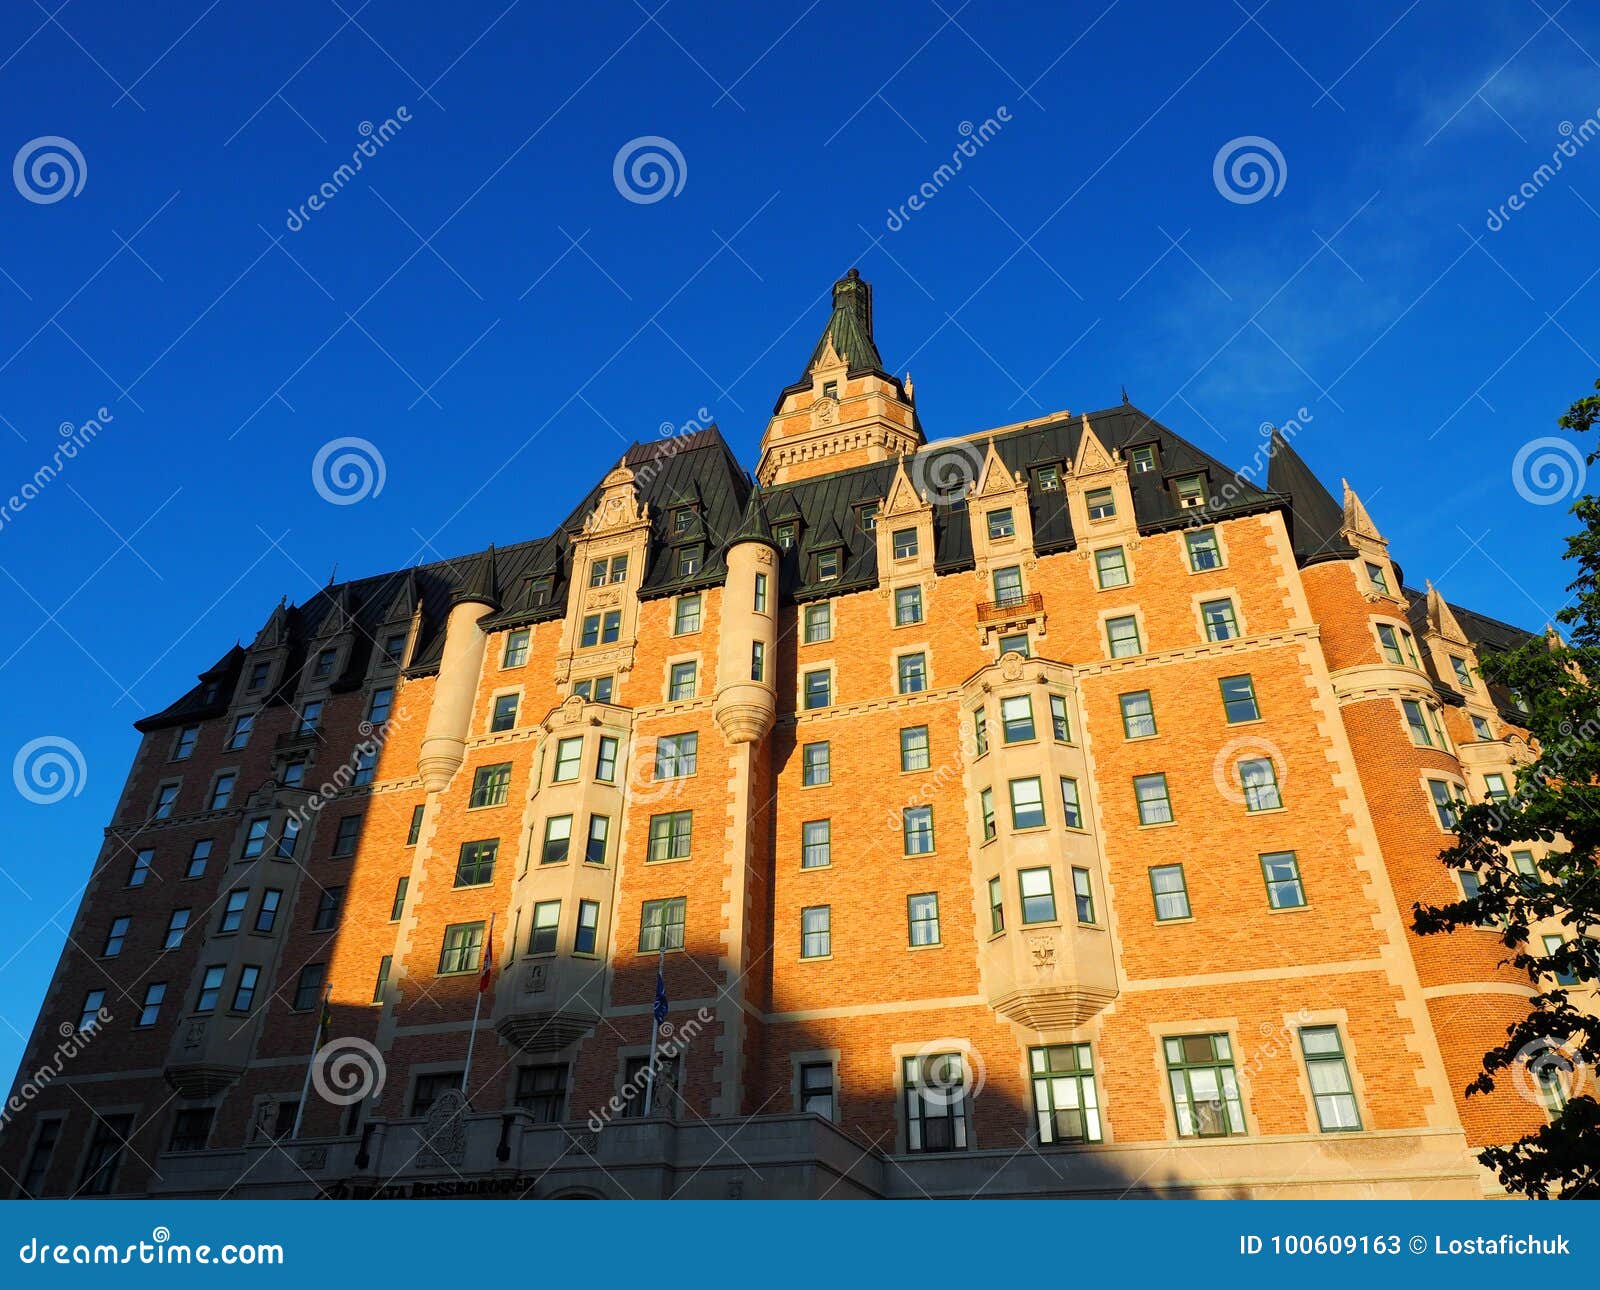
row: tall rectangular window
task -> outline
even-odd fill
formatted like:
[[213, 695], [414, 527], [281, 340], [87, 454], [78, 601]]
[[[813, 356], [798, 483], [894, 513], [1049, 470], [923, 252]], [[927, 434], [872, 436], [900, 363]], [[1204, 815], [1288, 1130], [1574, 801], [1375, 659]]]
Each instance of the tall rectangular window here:
[[1094, 924], [1096, 920], [1091, 877], [1089, 870], [1079, 867], [1073, 867], [1071, 873], [1073, 884], [1076, 917], [1078, 922], [1086, 924]]
[[393, 959], [391, 955], [383, 955], [380, 960], [379, 967], [375, 978], [373, 994], [371, 1000], [372, 1004], [380, 1004], [384, 1002], [388, 983], [392, 970]]
[[1209, 528], [1187, 532], [1185, 536], [1187, 550], [1191, 571], [1197, 572], [1211, 570], [1221, 567], [1221, 559], [1220, 550], [1214, 530]]
[[832, 1063], [802, 1063], [800, 1070], [799, 1108], [802, 1113], [816, 1114], [830, 1120], [834, 1119], [834, 1069]]
[[596, 900], [580, 900], [573, 948], [575, 954], [594, 954], [597, 948], [598, 924], [600, 905]]
[[1440, 826], [1447, 831], [1454, 831], [1459, 819], [1459, 812], [1462, 802], [1459, 788], [1450, 782], [1435, 780], [1427, 780], [1428, 788]]
[[172, 950], [180, 946], [192, 914], [192, 910], [188, 908], [179, 908], [172, 911], [163, 944], [163, 950]]
[[819, 820], [802, 823], [802, 868], [809, 868], [827, 867], [831, 862], [831, 820]]
[[768, 612], [769, 585], [769, 574], [759, 572], [755, 574], [753, 605], [754, 612], [763, 613]]
[[291, 1006], [297, 1011], [311, 1011], [323, 998], [326, 969], [323, 963], [313, 963], [303, 966], [298, 976]]
[[683, 811], [652, 816], [649, 825], [648, 860], [655, 861], [685, 859], [690, 855], [692, 835], [692, 811]]
[[814, 906], [802, 909], [801, 958], [821, 958], [831, 955], [831, 906]]
[[1089, 519], [1094, 520], [1102, 520], [1114, 517], [1116, 513], [1114, 491], [1110, 488], [1089, 489], [1085, 495]]
[[1071, 729], [1065, 696], [1052, 694], [1049, 699], [1053, 738], [1060, 742], [1071, 742]]
[[898, 560], [908, 560], [914, 558], [918, 553], [919, 546], [917, 530], [913, 527], [893, 531], [891, 536], [893, 559]]
[[810, 710], [828, 707], [831, 703], [832, 682], [831, 672], [827, 669], [805, 672], [803, 680], [803, 704], [805, 709]]
[[695, 697], [697, 681], [697, 666], [694, 661], [672, 663], [669, 675], [668, 700], [673, 702], [691, 699]]
[[987, 886], [991, 916], [991, 934], [998, 934], [1004, 931], [1005, 920], [1002, 882], [999, 876], [989, 878]]
[[237, 716], [225, 744], [225, 749], [230, 751], [244, 749], [249, 741], [253, 728], [255, 717], [254, 713], [247, 713]]
[[1094, 556], [1098, 584], [1101, 589], [1106, 589], [1126, 586], [1130, 581], [1124, 549], [1120, 546], [1098, 550]]
[[657, 952], [665, 945], [668, 949], [683, 949], [686, 918], [686, 897], [644, 902], [641, 909], [641, 925], [639, 948], [640, 952]]
[[558, 740], [552, 775], [552, 783], [572, 782], [578, 778], [581, 767], [583, 739], [580, 735]]
[[519, 695], [514, 693], [496, 696], [493, 702], [490, 728], [491, 732], [509, 731], [515, 727], [519, 705]]
[[980, 793], [980, 801], [983, 839], [987, 841], [993, 839], [996, 835], [996, 817], [995, 813], [993, 789], [985, 786]]
[[1368, 577], [1374, 588], [1382, 594], [1391, 594], [1384, 568], [1376, 563], [1366, 562], [1365, 569]]
[[1015, 534], [1015, 524], [1012, 509], [1008, 507], [990, 510], [986, 516], [988, 536], [991, 541], [1012, 538]]
[[502, 667], [509, 668], [525, 665], [527, 659], [531, 636], [531, 629], [523, 628], [508, 633], [502, 663]]
[[1219, 599], [1202, 603], [1200, 610], [1207, 640], [1216, 642], [1238, 638], [1239, 633], [1234, 606], [1231, 599]]
[[1252, 679], [1250, 674], [1220, 678], [1221, 695], [1227, 722], [1233, 724], [1257, 720], [1260, 716]]
[[216, 811], [226, 809], [230, 804], [237, 777], [232, 773], [226, 773], [218, 776], [215, 780], [209, 806], [209, 810]]
[[573, 823], [573, 817], [569, 814], [549, 817], [546, 821], [540, 856], [540, 865], [564, 863], [569, 857]]
[[120, 956], [132, 919], [126, 915], [112, 919], [101, 953], [102, 958], [111, 958]]
[[897, 661], [897, 677], [898, 689], [901, 694], [919, 693], [927, 689], [927, 672], [925, 655], [920, 652], [902, 656]]
[[934, 850], [933, 809], [929, 804], [902, 808], [902, 820], [904, 855], [931, 854]]
[[656, 743], [654, 775], [655, 780], [673, 779], [695, 775], [697, 768], [697, 756], [698, 736], [694, 731], [681, 734], [661, 736]]
[[763, 682], [765, 674], [765, 643], [761, 641], [753, 641], [751, 647], [750, 680], [757, 682]]
[[528, 953], [534, 955], [555, 953], [558, 941], [561, 901], [538, 901], [533, 906]]
[[903, 1059], [903, 1082], [908, 1150], [912, 1152], [944, 1152], [967, 1149], [967, 1116], [964, 1060], [958, 1052], [907, 1057]]
[[610, 818], [602, 815], [590, 815], [584, 857], [586, 863], [602, 865], [606, 863], [607, 857]]
[[143, 849], [137, 852], [131, 866], [126, 885], [130, 887], [140, 887], [145, 884], [153, 864], [154, 849]]
[[1450, 659], [1454, 676], [1459, 687], [1469, 692], [1475, 688], [1466, 659], [1452, 655]]
[[1237, 764], [1247, 811], [1256, 812], [1281, 809], [1282, 805], [1275, 765], [1270, 758], [1243, 759]]
[[618, 747], [618, 739], [614, 736], [602, 735], [597, 742], [596, 765], [595, 774], [598, 781], [605, 783], [615, 782]]
[[920, 587], [913, 586], [895, 589], [895, 625], [901, 626], [919, 623], [923, 620], [922, 592]]
[[1020, 566], [1009, 566], [994, 570], [993, 575], [994, 598], [996, 603], [1003, 606], [1014, 606], [1021, 602], [1024, 594]]
[[149, 984], [145, 991], [137, 1024], [141, 1028], [153, 1027], [159, 1019], [159, 1013], [167, 991], [166, 983], [157, 982]]
[[1120, 696], [1120, 704], [1125, 737], [1131, 739], [1150, 737], [1158, 733], [1149, 691], [1140, 691]]
[[928, 729], [925, 725], [900, 729], [900, 763], [902, 772], [927, 770], [930, 766], [930, 750]]
[[1159, 773], [1135, 777], [1134, 784], [1141, 825], [1172, 823], [1173, 815], [1165, 775]]
[[191, 725], [182, 728], [175, 742], [170, 760], [176, 761], [187, 760], [192, 756], [200, 731], [199, 726]]
[[409, 885], [409, 876], [402, 876], [397, 879], [390, 911], [389, 922], [399, 922], [404, 911]]
[[1348, 1066], [1337, 1026], [1303, 1027], [1299, 1032], [1302, 1050], [1320, 1127], [1323, 1132], [1358, 1132], [1362, 1126]]
[[234, 1012], [247, 1013], [252, 1009], [260, 978], [260, 968], [252, 964], [241, 967], [231, 1007]]
[[1018, 876], [1021, 899], [1023, 925], [1056, 922], [1056, 911], [1052, 873], [1048, 867], [1019, 870]]
[[1102, 1136], [1096, 1083], [1089, 1044], [1071, 1044], [1030, 1049], [1030, 1067], [1034, 1106], [1040, 1142], [1044, 1144], [1099, 1142]]
[[120, 1166], [134, 1128], [134, 1116], [130, 1114], [102, 1115], [94, 1112], [86, 1155], [82, 1166], [77, 1194], [90, 1196], [109, 1195], [114, 1189]]
[[701, 629], [702, 599], [700, 592], [688, 595], [680, 596], [675, 603], [674, 634], [679, 635], [696, 632]]
[[1232, 1059], [1231, 1042], [1225, 1034], [1206, 1034], [1169, 1038], [1164, 1041], [1164, 1050], [1174, 1104], [1179, 1137], [1219, 1137], [1244, 1134], [1245, 1128], [1241, 1098]]
[[425, 804], [417, 804], [413, 809], [407, 835], [406, 846], [413, 847], [417, 845], [419, 839], [425, 811]]
[[1044, 826], [1045, 819], [1041, 781], [1037, 776], [1010, 780], [1008, 785], [1013, 829], [1019, 830]]
[[980, 707], [972, 712], [972, 728], [974, 751], [974, 756], [980, 758], [987, 754], [988, 748], [987, 718], [985, 710]]
[[826, 602], [806, 606], [803, 613], [805, 643], [817, 643], [831, 639], [832, 627], [831, 604]]
[[568, 1067], [566, 1063], [524, 1066], [518, 1070], [514, 1101], [514, 1105], [529, 1112], [533, 1123], [544, 1124], [559, 1123], [563, 1117], [567, 1091]]
[[1182, 864], [1150, 867], [1149, 874], [1157, 920], [1162, 921], [1187, 918], [1192, 916]]
[[203, 876], [212, 850], [213, 842], [209, 839], [201, 839], [194, 844], [185, 874], [185, 879], [197, 879]]
[[1418, 701], [1410, 699], [1401, 699], [1401, 705], [1412, 742], [1417, 745], [1426, 747], [1432, 745], [1432, 738], [1423, 714], [1422, 706]]
[[243, 917], [249, 901], [249, 890], [244, 888], [237, 888], [228, 893], [217, 929], [219, 934], [237, 932], [242, 925]]
[[805, 786], [823, 785], [830, 782], [830, 744], [826, 741], [819, 741], [802, 745], [802, 779]]
[[1260, 860], [1269, 898], [1269, 906], [1275, 909], [1298, 908], [1307, 904], [1295, 851], [1286, 851], [1261, 854]]
[[1019, 695], [1002, 698], [1000, 704], [1003, 741], [1007, 744], [1031, 740], [1036, 736], [1030, 695]]
[[1076, 829], [1083, 827], [1078, 785], [1073, 778], [1062, 776], [1060, 780], [1060, 791], [1065, 827]]
[[922, 893], [908, 897], [909, 942], [913, 947], [939, 944], [940, 936], [937, 893]]
[[1118, 658], [1134, 656], [1142, 652], [1142, 645], [1136, 617], [1130, 615], [1107, 619], [1106, 626], [1109, 653], [1112, 658]]
[[498, 839], [465, 842], [460, 847], [454, 882], [455, 888], [486, 884], [492, 880], [498, 849]]

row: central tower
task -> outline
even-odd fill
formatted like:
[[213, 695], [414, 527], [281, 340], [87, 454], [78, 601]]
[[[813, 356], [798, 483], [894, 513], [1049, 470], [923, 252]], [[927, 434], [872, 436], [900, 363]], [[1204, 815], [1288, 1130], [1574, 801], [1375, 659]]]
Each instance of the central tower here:
[[833, 286], [833, 311], [799, 381], [782, 391], [763, 439], [756, 474], [761, 485], [782, 484], [890, 458], [919, 448], [925, 442], [915, 410], [914, 393], [908, 376], [904, 384], [887, 373], [874, 342], [871, 287], [853, 268]]

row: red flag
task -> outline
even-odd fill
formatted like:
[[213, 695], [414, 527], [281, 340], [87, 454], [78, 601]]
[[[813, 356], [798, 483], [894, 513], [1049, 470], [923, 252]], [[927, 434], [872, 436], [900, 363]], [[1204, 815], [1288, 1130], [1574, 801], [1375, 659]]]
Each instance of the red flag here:
[[479, 985], [480, 994], [487, 992], [490, 985], [493, 973], [493, 934], [494, 916], [492, 915], [486, 939]]

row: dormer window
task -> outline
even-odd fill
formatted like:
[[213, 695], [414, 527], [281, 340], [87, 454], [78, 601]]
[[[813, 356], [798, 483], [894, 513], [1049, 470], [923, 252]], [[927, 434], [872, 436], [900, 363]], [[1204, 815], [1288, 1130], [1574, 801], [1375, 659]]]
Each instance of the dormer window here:
[[1012, 508], [1007, 507], [992, 510], [987, 513], [988, 536], [991, 541], [1008, 539], [1015, 536], [1015, 526]]
[[908, 528], [895, 531], [892, 536], [893, 559], [898, 560], [904, 560], [916, 557], [919, 548], [918, 535], [916, 528]]
[[605, 559], [598, 559], [591, 564], [589, 586], [596, 587], [610, 583], [620, 583], [626, 580], [628, 564], [628, 557], [625, 553]]
[[270, 662], [263, 661], [255, 663], [252, 667], [247, 685], [247, 689], [252, 692], [258, 691], [265, 687], [270, 677], [271, 667]]
[[1050, 492], [1061, 491], [1061, 478], [1059, 466], [1054, 465], [1044, 465], [1036, 468], [1034, 472], [1034, 481], [1037, 492]]
[[677, 572], [679, 577], [685, 577], [697, 574], [701, 570], [703, 559], [703, 549], [697, 545], [680, 551], [677, 557]]
[[1174, 481], [1174, 491], [1179, 507], [1186, 509], [1202, 507], [1205, 502], [1204, 478], [1199, 474], [1180, 477]]
[[1375, 589], [1382, 594], [1390, 594], [1387, 580], [1383, 566], [1368, 561], [1365, 566], [1368, 578]]
[[684, 506], [675, 509], [672, 513], [672, 527], [674, 534], [682, 534], [690, 528], [693, 522], [694, 512], [692, 507]]
[[857, 507], [856, 511], [858, 527], [864, 532], [870, 533], [875, 530], [877, 517], [879, 510], [879, 503], [874, 501]]
[[836, 400], [838, 396], [838, 386], [836, 380], [830, 380], [823, 383], [822, 397]]
[[1464, 690], [1474, 690], [1474, 685], [1466, 659], [1452, 655], [1450, 660], [1457, 684]]
[[1085, 498], [1090, 520], [1104, 520], [1114, 517], [1116, 512], [1114, 493], [1110, 487], [1088, 490]]
[[840, 569], [840, 556], [837, 550], [819, 552], [816, 558], [816, 581], [829, 581], [838, 579]]
[[1151, 445], [1146, 444], [1136, 446], [1130, 449], [1128, 455], [1131, 471], [1135, 473], [1146, 473], [1154, 471], [1156, 465], [1155, 456], [1155, 448]]
[[540, 607], [549, 603], [553, 590], [553, 578], [548, 576], [535, 578], [530, 576], [523, 579], [521, 586], [523, 603], [531, 607]]
[[405, 633], [396, 633], [388, 636], [383, 642], [383, 651], [388, 663], [398, 666], [404, 651], [407, 637]]
[[774, 528], [774, 537], [780, 550], [787, 552], [794, 548], [796, 537], [796, 526], [792, 523], [781, 523]]
[[337, 650], [330, 648], [320, 651], [316, 657], [313, 669], [313, 676], [318, 679], [325, 679], [332, 674], [337, 658]]

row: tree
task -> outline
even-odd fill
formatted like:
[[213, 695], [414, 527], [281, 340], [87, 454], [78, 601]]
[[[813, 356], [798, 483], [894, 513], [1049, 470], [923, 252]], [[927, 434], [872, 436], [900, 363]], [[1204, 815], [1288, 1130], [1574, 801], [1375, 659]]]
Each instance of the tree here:
[[[1571, 508], [1581, 527], [1568, 541], [1565, 556], [1578, 569], [1571, 602], [1557, 616], [1568, 632], [1568, 644], [1552, 636], [1480, 660], [1486, 682], [1512, 689], [1525, 706], [1536, 759], [1519, 771], [1511, 798], [1463, 808], [1452, 844], [1440, 857], [1449, 868], [1476, 872], [1481, 882], [1477, 896], [1441, 906], [1413, 906], [1414, 929], [1423, 936], [1493, 923], [1499, 926], [1510, 964], [1527, 973], [1535, 990], [1527, 1017], [1508, 1028], [1506, 1041], [1485, 1054], [1482, 1071], [1467, 1089], [1469, 1096], [1493, 1090], [1497, 1077], [1514, 1079], [1528, 1091], [1542, 1075], [1559, 1077], [1572, 1095], [1551, 1122], [1512, 1144], [1485, 1148], [1478, 1156], [1510, 1192], [1541, 1198], [1600, 1198], [1600, 1105], [1595, 1096], [1595, 1071], [1600, 1068], [1600, 1018], [1580, 1008], [1562, 981], [1575, 981], [1584, 992], [1600, 977], [1600, 810], [1600, 499], [1585, 493]], [[1574, 402], [1558, 424], [1585, 437], [1600, 423], [1600, 397], [1589, 396]], [[1507, 857], [1509, 849], [1534, 840], [1557, 846], [1532, 875], [1520, 873]], [[1534, 924], [1558, 925], [1565, 940], [1548, 953]], [[1585, 461], [1591, 469], [1600, 459], [1600, 451], [1588, 451]]]

